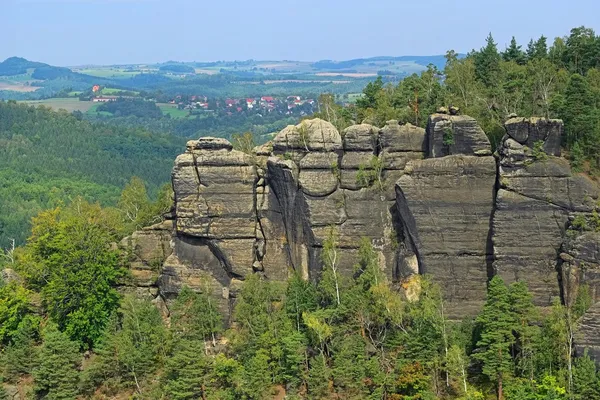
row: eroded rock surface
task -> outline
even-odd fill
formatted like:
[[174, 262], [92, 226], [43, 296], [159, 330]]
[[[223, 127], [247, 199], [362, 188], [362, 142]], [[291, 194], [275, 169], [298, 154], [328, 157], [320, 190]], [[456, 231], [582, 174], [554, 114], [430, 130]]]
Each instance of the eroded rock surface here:
[[[556, 156], [561, 151], [559, 146], [562, 122], [554, 120], [511, 118], [506, 124], [506, 134], [499, 150], [498, 190], [494, 215], [492, 238], [494, 246], [494, 273], [500, 274], [508, 283], [525, 279], [537, 305], [549, 306], [553, 298], [561, 295], [560, 285], [562, 272], [559, 267], [559, 253], [565, 239], [569, 213], [576, 211], [590, 212], [594, 209], [599, 194], [597, 185], [584, 176], [573, 174], [567, 161]], [[535, 151], [527, 145], [535, 146], [539, 141], [540, 150]]]
[[316, 118], [284, 129], [270, 142], [254, 148], [250, 155], [236, 150], [225, 139], [205, 138], [188, 142], [186, 151], [176, 159], [172, 177], [175, 199], [174, 220], [136, 233], [128, 239], [132, 252], [132, 274], [135, 279], [129, 290], [136, 290], [162, 301], [165, 308], [184, 286], [213, 295], [227, 320], [234, 300], [246, 276], [258, 273], [271, 280], [285, 281], [294, 270], [306, 279], [318, 280], [322, 271], [321, 253], [324, 240], [334, 231], [338, 239], [339, 267], [344, 274], [352, 274], [361, 240], [367, 237], [377, 253], [380, 267], [392, 281], [399, 282], [414, 274], [430, 274], [442, 287], [451, 319], [477, 314], [485, 298], [486, 283], [496, 273], [509, 282], [526, 279], [538, 305], [548, 306], [556, 295], [568, 302], [584, 281], [590, 283], [595, 300], [600, 289], [597, 233], [588, 231], [567, 235], [576, 215], [592, 216], [599, 196], [597, 183], [571, 171], [567, 161], [559, 157], [562, 123], [558, 120], [511, 118], [506, 124], [506, 134], [495, 156], [484, 132], [473, 118], [455, 113], [432, 114], [425, 129], [391, 120], [382, 129], [368, 124], [353, 125], [340, 132], [330, 123]]

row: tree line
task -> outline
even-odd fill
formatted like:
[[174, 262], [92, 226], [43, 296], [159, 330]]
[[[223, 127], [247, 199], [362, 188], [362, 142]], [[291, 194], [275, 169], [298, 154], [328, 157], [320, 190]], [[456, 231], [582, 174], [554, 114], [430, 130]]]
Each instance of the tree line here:
[[565, 133], [563, 145], [574, 167], [578, 170], [597, 173], [600, 167], [600, 38], [591, 28], [581, 27], [573, 28], [567, 36], [555, 38], [551, 44], [545, 36], [528, 42], [525, 48], [513, 37], [509, 45], [500, 51], [491, 34], [487, 37], [485, 46], [462, 57], [452, 50], [447, 52], [444, 70], [431, 65], [420, 74], [414, 74], [404, 79], [397, 85], [385, 85], [381, 77], [367, 85], [354, 107], [344, 109], [331, 102], [331, 96], [322, 98], [320, 115], [335, 121], [342, 128], [354, 122], [369, 122], [382, 127], [386, 120], [394, 119], [420, 126], [425, 126], [428, 116], [444, 105], [458, 107], [462, 113], [475, 117], [489, 137], [493, 146], [497, 146], [504, 133], [503, 123], [511, 115], [559, 118], [565, 122]]

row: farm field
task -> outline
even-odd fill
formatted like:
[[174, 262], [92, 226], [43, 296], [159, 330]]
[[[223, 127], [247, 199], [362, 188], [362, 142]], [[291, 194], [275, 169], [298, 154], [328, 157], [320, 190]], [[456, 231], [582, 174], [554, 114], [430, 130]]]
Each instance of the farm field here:
[[139, 93], [138, 91], [133, 91], [120, 89], [114, 88], [103, 88], [101, 92], [102, 92], [103, 95], [117, 95], [124, 92], [128, 92], [129, 94], [136, 95], [136, 96], [140, 94]]
[[26, 84], [17, 82], [6, 81], [0, 80], [0, 90], [5, 90], [19, 92], [33, 92], [39, 89], [39, 87], [34, 86], [30, 86]]
[[55, 98], [51, 99], [42, 100], [26, 101], [22, 102], [25, 103], [36, 106], [41, 105], [51, 108], [55, 110], [63, 109], [69, 112], [78, 111], [84, 112], [88, 112], [92, 107], [97, 105], [90, 101], [80, 101], [79, 99], [67, 98]]
[[138, 75], [141, 71], [129, 71], [125, 69], [109, 67], [97, 67], [99, 68], [79, 69], [73, 69], [73, 71], [79, 73], [101, 78], [126, 79]]
[[164, 103], [157, 103], [157, 106], [160, 108], [164, 115], [170, 114], [171, 118], [184, 118], [188, 116], [188, 111], [178, 109], [176, 105], [172, 104]]

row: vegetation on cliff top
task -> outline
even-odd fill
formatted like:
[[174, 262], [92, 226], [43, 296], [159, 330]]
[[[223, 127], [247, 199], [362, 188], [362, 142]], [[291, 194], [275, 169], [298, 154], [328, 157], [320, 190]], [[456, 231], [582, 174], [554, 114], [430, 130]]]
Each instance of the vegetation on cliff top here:
[[565, 124], [565, 133], [563, 145], [568, 151], [574, 167], [596, 173], [600, 170], [600, 38], [591, 28], [579, 27], [571, 30], [568, 36], [556, 38], [549, 47], [545, 36], [529, 43], [525, 50], [513, 39], [505, 50], [500, 52], [491, 34], [487, 37], [485, 46], [461, 58], [452, 50], [446, 54], [446, 65], [443, 71], [432, 65], [419, 75], [414, 74], [404, 79], [396, 86], [385, 85], [381, 78], [368, 84], [363, 91], [364, 96], [357, 100], [355, 107], [347, 109], [338, 106], [327, 97], [322, 97], [319, 116], [329, 120], [341, 129], [355, 121], [372, 123], [382, 127], [386, 120], [395, 119], [424, 127], [430, 114], [434, 113], [441, 105], [452, 105], [459, 108], [462, 113], [474, 117], [488, 135], [494, 147], [504, 135], [503, 123], [510, 115], [561, 118]]

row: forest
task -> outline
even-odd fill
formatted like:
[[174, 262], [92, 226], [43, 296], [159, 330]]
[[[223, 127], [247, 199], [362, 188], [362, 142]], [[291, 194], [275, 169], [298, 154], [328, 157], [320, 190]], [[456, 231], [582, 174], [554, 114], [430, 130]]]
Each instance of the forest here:
[[460, 109], [460, 113], [472, 116], [479, 122], [495, 147], [504, 134], [503, 122], [511, 116], [536, 116], [562, 119], [565, 124], [564, 148], [575, 169], [596, 174], [600, 167], [600, 39], [591, 28], [579, 27], [571, 30], [570, 34], [564, 37], [557, 37], [550, 45], [544, 36], [528, 42], [526, 47], [521, 46], [514, 37], [507, 48], [500, 51], [491, 34], [487, 37], [485, 47], [472, 51], [462, 59], [454, 50], [446, 53], [446, 66], [441, 70], [431, 64], [425, 72], [407, 77], [396, 85], [386, 84], [379, 78], [365, 87], [363, 97], [358, 100], [355, 107], [343, 108], [336, 105], [330, 96], [323, 96], [320, 116], [333, 122], [340, 129], [355, 122], [369, 122], [377, 126], [383, 126], [386, 120], [394, 119], [424, 127], [430, 114], [434, 113], [440, 106], [453, 106]]
[[[591, 305], [590, 291], [583, 285], [576, 300], [568, 307], [557, 297], [551, 307], [540, 309], [534, 305], [525, 280], [507, 285], [497, 276], [489, 281], [486, 302], [477, 316], [459, 321], [448, 320], [441, 291], [425, 274], [395, 283], [381, 273], [371, 242], [363, 239], [351, 276], [341, 276], [335, 266], [339, 242], [333, 228], [323, 246], [320, 282], [307, 282], [292, 272], [287, 283], [277, 283], [252, 275], [235, 295], [231, 321], [225, 321], [210, 296], [184, 288], [165, 316], [150, 300], [135, 296], [129, 288], [128, 249], [113, 245], [138, 228], [159, 221], [172, 202], [169, 186], [158, 189], [167, 180], [174, 155], [182, 150], [180, 139], [151, 134], [141, 129], [121, 128], [79, 120], [77, 116], [10, 103], [0, 103], [0, 170], [6, 177], [0, 185], [2, 206], [5, 240], [22, 231], [17, 247], [7, 246], [0, 256], [2, 271], [0, 286], [0, 399], [9, 399], [16, 388], [30, 399], [123, 398], [148, 399], [444, 399], [571, 400], [600, 399], [600, 378], [594, 361], [586, 354], [576, 354], [574, 344], [579, 319]], [[600, 169], [600, 39], [593, 30], [581, 26], [549, 45], [543, 36], [523, 47], [516, 40], [500, 51], [491, 34], [482, 48], [462, 57], [448, 51], [444, 70], [432, 66], [393, 85], [378, 79], [368, 84], [354, 107], [336, 105], [333, 94], [321, 94], [318, 115], [342, 129], [354, 122], [369, 122], [381, 126], [389, 118], [424, 126], [430, 113], [442, 106], [453, 106], [478, 120], [494, 144], [503, 133], [502, 123], [512, 115], [560, 118], [565, 121], [564, 151], [574, 168], [595, 177]], [[32, 215], [30, 230], [22, 228]]]
[[56, 112], [46, 108], [0, 101], [0, 210], [0, 248], [6, 248], [14, 238], [17, 245], [23, 244], [29, 233], [30, 219], [42, 210], [69, 203], [78, 196], [105, 205], [114, 205], [118, 200], [120, 192], [132, 176], [140, 176], [147, 184], [151, 196], [156, 196], [160, 187], [169, 182], [173, 161], [185, 144], [185, 140], [171, 135], [151, 133], [140, 128], [122, 128], [88, 122], [66, 112]]

